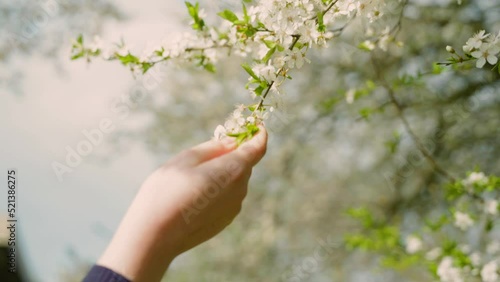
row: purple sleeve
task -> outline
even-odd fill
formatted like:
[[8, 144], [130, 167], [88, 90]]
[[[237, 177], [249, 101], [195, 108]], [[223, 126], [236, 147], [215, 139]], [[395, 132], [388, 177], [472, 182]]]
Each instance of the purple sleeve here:
[[94, 265], [89, 272], [82, 282], [131, 282], [131, 281], [119, 274], [105, 267], [97, 265]]

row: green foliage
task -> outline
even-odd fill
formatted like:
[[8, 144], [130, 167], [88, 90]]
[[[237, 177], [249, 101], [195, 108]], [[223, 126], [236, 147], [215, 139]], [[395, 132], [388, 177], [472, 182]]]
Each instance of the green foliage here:
[[374, 227], [376, 225], [371, 213], [367, 208], [361, 207], [363, 208], [352, 208], [348, 209], [346, 213], [353, 218], [357, 220], [362, 223], [362, 225], [366, 228]]
[[[479, 197], [482, 193], [487, 192], [495, 191], [500, 189], [500, 178], [493, 175], [488, 177], [486, 181], [480, 181], [472, 183], [466, 185], [463, 180], [456, 181], [445, 186], [446, 195], [449, 200], [454, 200], [462, 196], [467, 195], [474, 197]], [[470, 175], [472, 172], [467, 174]]]
[[265, 87], [261, 85], [260, 85], [254, 89], [254, 91], [257, 96], [261, 96], [263, 91], [267, 88], [267, 86]]
[[394, 130], [392, 139], [389, 140], [385, 142], [385, 145], [388, 149], [391, 154], [394, 154], [397, 150], [400, 144], [401, 140], [401, 134], [397, 131], [395, 131]]
[[[417, 236], [413, 235], [412, 239], [420, 242], [409, 242], [409, 236], [405, 238], [401, 236], [404, 232], [402, 223], [396, 222], [384, 222], [375, 220], [369, 210], [365, 208], [347, 210], [348, 215], [360, 222], [363, 228], [360, 232], [347, 235], [345, 239], [346, 246], [350, 249], [357, 249], [376, 253], [381, 256], [381, 266], [399, 269], [414, 265], [426, 266], [431, 274], [437, 277], [438, 262], [445, 257], [451, 258], [454, 267], [460, 269], [472, 269], [478, 266], [473, 264], [470, 251], [463, 248], [464, 244], [459, 241], [452, 239], [446, 235], [450, 228], [444, 228], [454, 225], [452, 229], [465, 231], [466, 227], [478, 220], [479, 216], [473, 213], [475, 205], [469, 204], [470, 200], [475, 200], [482, 205], [484, 193], [488, 193], [499, 189], [498, 176], [487, 176], [477, 171], [468, 173], [466, 178], [445, 185], [444, 194], [444, 199], [449, 206], [449, 210], [436, 219], [423, 218], [424, 224], [418, 234], [426, 234]], [[484, 227], [485, 232], [492, 231], [498, 221], [496, 216], [487, 217]], [[428, 258], [423, 255], [425, 250], [429, 250], [437, 247], [439, 252]], [[485, 212], [482, 206], [476, 212]], [[460, 224], [456, 221], [458, 212], [460, 212], [459, 218]], [[469, 201], [461, 201], [465, 197], [469, 197]], [[426, 242], [419, 238], [431, 238]], [[470, 207], [466, 214], [464, 207]], [[409, 244], [413, 244], [412, 249], [408, 249]], [[497, 210], [500, 205], [496, 205]]]
[[251, 123], [247, 123], [245, 126], [245, 131], [237, 133], [231, 134], [233, 133], [227, 134], [227, 135], [231, 137], [234, 137], [236, 141], [238, 146], [245, 142], [245, 141], [249, 140], [259, 132], [259, 127], [256, 125]]
[[369, 107], [366, 107], [359, 110], [359, 114], [361, 117], [362, 118], [366, 120], [369, 120], [371, 115], [376, 112], [375, 111], [373, 108]]
[[433, 65], [432, 74], [433, 74], [437, 75], [442, 73], [442, 72], [446, 70], [446, 67], [443, 65], [438, 63], [434, 63]]
[[244, 22], [246, 23], [250, 22], [250, 17], [249, 17], [247, 9], [245, 5], [243, 3], [242, 5], [244, 18]]
[[83, 35], [81, 34], [77, 37], [76, 41], [79, 45], [83, 45]]
[[220, 17], [233, 23], [234, 23], [239, 20], [235, 13], [230, 10], [227, 10], [227, 9], [217, 14], [220, 16]]
[[123, 65], [138, 64], [140, 62], [138, 58], [135, 56], [129, 53], [127, 55], [123, 56], [119, 55], [117, 56], [120, 61]]
[[277, 48], [276, 46], [274, 47], [272, 47], [266, 54], [262, 60], [262, 63], [267, 63], [275, 52]]
[[420, 255], [407, 255], [399, 253], [396, 253], [391, 256], [384, 256], [381, 260], [381, 265], [385, 267], [399, 270], [403, 270], [413, 266], [417, 265], [421, 262], [422, 258]]
[[438, 231], [446, 224], [450, 223], [450, 220], [448, 216], [447, 215], [443, 215], [436, 220], [426, 219], [425, 222], [425, 226], [429, 228], [432, 232]]
[[75, 41], [72, 46], [72, 51], [71, 60], [75, 60], [81, 58], [85, 56], [85, 51], [83, 47], [84, 39], [83, 40], [83, 35], [80, 34]]
[[317, 15], [317, 30], [320, 32], [326, 32], [326, 25], [324, 23], [324, 16], [323, 12], [319, 11]]
[[423, 84], [423, 78], [425, 74], [420, 72], [415, 75], [404, 74], [399, 77], [393, 81], [392, 85], [393, 89], [397, 90], [398, 89], [402, 87], [411, 87], [418, 86]]
[[72, 46], [70, 59], [72, 60], [76, 60], [82, 58], [86, 58], [88, 61], [91, 57], [95, 56], [99, 56], [101, 54], [101, 50], [91, 50], [87, 48], [84, 47], [84, 40], [83, 35], [80, 34], [75, 41]]
[[153, 64], [146, 62], [142, 62], [141, 65], [143, 74], [147, 72], [153, 65]]
[[358, 45], [358, 49], [368, 52], [370, 52], [375, 48], [370, 44], [374, 44], [373, 43], [365, 41], [366, 42], [363, 42]]
[[207, 63], [203, 65], [203, 68], [208, 71], [212, 73], [215, 73], [216, 72], [216, 68], [214, 64], [210, 63]]
[[331, 113], [334, 109], [336, 105], [340, 102], [344, 100], [343, 97], [337, 96], [333, 96], [335, 97], [330, 97], [323, 100], [318, 103], [317, 103], [316, 107], [320, 113], [324, 115], [327, 114]]
[[200, 31], [204, 29], [205, 25], [205, 24], [204, 20], [199, 17], [199, 4], [198, 2], [194, 5], [189, 2], [186, 1], [185, 4], [188, 10], [189, 15], [190, 15], [193, 20], [194, 21], [192, 25], [191, 25], [194, 30]]

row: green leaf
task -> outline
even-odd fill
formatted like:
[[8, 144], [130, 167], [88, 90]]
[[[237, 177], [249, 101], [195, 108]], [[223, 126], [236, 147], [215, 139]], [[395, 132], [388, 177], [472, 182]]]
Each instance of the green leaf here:
[[347, 214], [353, 218], [358, 220], [367, 228], [374, 226], [375, 222], [369, 210], [365, 208], [351, 208], [347, 210]]
[[393, 134], [393, 138], [385, 142], [385, 144], [387, 147], [390, 153], [393, 154], [396, 152], [399, 146], [401, 139], [401, 134], [400, 136], [399, 132], [395, 131]]
[[251, 37], [258, 32], [257, 31], [255, 28], [254, 28], [250, 26], [249, 25], [245, 32], [245, 34], [247, 37]]
[[433, 262], [429, 262], [428, 264], [428, 268], [429, 272], [433, 274], [433, 276], [437, 279], [439, 279], [439, 277], [437, 273], [438, 265], [438, 264]]
[[366, 84], [367, 89], [371, 91], [375, 89], [377, 86], [372, 80], [368, 80], [367, 79]]
[[76, 41], [81, 45], [83, 45], [83, 36], [84, 35], [80, 34], [77, 39]]
[[319, 110], [322, 114], [327, 114], [333, 111], [334, 108], [342, 99], [336, 96], [337, 97], [331, 97], [319, 102], [317, 106]]
[[237, 144], [238, 146], [242, 144], [248, 137], [246, 133], [244, 134], [240, 134], [242, 135], [238, 136], [236, 142], [237, 140]]
[[130, 64], [134, 64], [139, 63], [139, 59], [138, 58], [134, 56], [129, 53], [125, 56], [119, 56], [119, 60], [120, 60], [122, 64], [126, 65]]
[[194, 18], [195, 17], [197, 17], [197, 10], [191, 3], [186, 1], [185, 4], [188, 9], [188, 12], [190, 16]]
[[195, 30], [199, 30], [201, 31], [205, 25], [204, 21], [202, 20], [200, 20], [192, 24], [192, 28]]
[[244, 142], [252, 138], [259, 130], [258, 126], [249, 123], [245, 125], [245, 131], [236, 133], [231, 133], [227, 134], [227, 136], [236, 138], [236, 141], [238, 146], [242, 144]]
[[263, 63], [267, 63], [271, 57], [275, 52], [277, 48], [275, 47], [274, 47], [270, 49], [266, 54], [262, 60]]
[[263, 91], [265, 88], [261, 86], [257, 87], [254, 91], [255, 92], [257, 96], [261, 96]]
[[371, 108], [361, 108], [363, 109], [359, 110], [359, 113], [363, 119], [368, 120], [373, 112], [373, 109]]
[[432, 73], [435, 74], [441, 74], [445, 69], [445, 67], [444, 66], [437, 63], [434, 63], [433, 65], [433, 69]]
[[194, 30], [198, 30], [200, 31], [204, 29], [205, 24], [204, 20], [200, 18], [198, 14], [199, 10], [199, 3], [197, 3], [194, 5], [186, 1], [185, 3], [187, 8], [188, 8], [189, 15], [191, 16], [194, 22], [192, 25], [191, 25]]
[[255, 111], [256, 108], [258, 104], [256, 104], [248, 106], [248, 110], [252, 112]]
[[488, 219], [486, 224], [485, 227], [485, 231], [489, 232], [493, 229], [494, 225], [494, 221], [492, 219]]
[[362, 50], [367, 52], [371, 52], [374, 48], [373, 43], [367, 41], [360, 43], [358, 46], [358, 48]]
[[71, 60], [75, 60], [80, 58], [84, 56], [84, 52], [82, 50], [81, 52], [72, 56], [71, 55]]
[[260, 78], [255, 74], [251, 67], [247, 64], [242, 64], [243, 69], [253, 78], [259, 81], [260, 83]]
[[227, 9], [223, 11], [217, 14], [224, 19], [225, 19], [233, 23], [237, 21], [238, 19], [238, 17], [230, 10]]
[[230, 137], [236, 137], [236, 138], [243, 134], [244, 133], [227, 133], [226, 135]]
[[249, 123], [249, 124], [246, 125], [247, 131], [249, 133], [250, 137], [252, 137], [257, 133], [259, 132], [259, 127], [257, 125]]
[[277, 45], [275, 41], [263, 40], [264, 44], [269, 48], [271, 49], [272, 48], [276, 47], [276, 45]]
[[250, 18], [248, 14], [247, 9], [245, 5], [246, 4], [242, 4], [243, 8], [244, 20], [247, 24], [248, 23], [250, 22]]
[[145, 62], [143, 63], [142, 64], [143, 74], [147, 72], [153, 65], [150, 63]]
[[204, 69], [212, 73], [215, 73], [216, 72], [216, 68], [214, 64], [210, 63], [204, 64]]
[[317, 15], [317, 24], [318, 22], [317, 30], [320, 32], [324, 32], [326, 31], [326, 27], [324, 23], [323, 17], [324, 17], [323, 11], [319, 11]]
[[436, 220], [433, 221], [429, 219], [425, 220], [425, 223], [426, 225], [430, 230], [435, 232], [436, 231], [440, 230], [444, 225], [448, 223], [448, 218], [446, 215], [442, 215], [441, 217]]

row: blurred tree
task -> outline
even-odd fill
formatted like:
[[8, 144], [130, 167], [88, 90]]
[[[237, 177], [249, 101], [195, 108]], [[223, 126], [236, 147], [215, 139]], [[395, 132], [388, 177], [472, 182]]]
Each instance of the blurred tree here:
[[[407, 268], [397, 272], [379, 269], [380, 256], [352, 251], [344, 243], [344, 235], [348, 233], [377, 231], [390, 251], [404, 253], [405, 237], [425, 226], [427, 217], [442, 213], [450, 207], [442, 186], [465, 177], [465, 172], [478, 167], [488, 174], [500, 174], [499, 75], [497, 71], [476, 68], [472, 62], [446, 68], [436, 63], [445, 61], [450, 55], [444, 47], [451, 45], [459, 49], [477, 30], [486, 29], [492, 32], [500, 30], [500, 4], [485, 0], [465, 1], [461, 6], [454, 1], [416, 1], [388, 1], [387, 20], [381, 24], [390, 27], [384, 36], [364, 29], [363, 19], [354, 20], [337, 30], [338, 36], [329, 42], [330, 47], [312, 53], [311, 64], [306, 66], [285, 86], [286, 102], [277, 101], [279, 111], [266, 123], [271, 133], [268, 155], [256, 169], [242, 214], [225, 232], [176, 261], [166, 277], [174, 281], [430, 281], [432, 276], [418, 268]], [[176, 69], [160, 66], [161, 90], [149, 91], [136, 110], [137, 115], [149, 117], [151, 121], [147, 127], [121, 133], [145, 142], [163, 161], [166, 153], [173, 153], [205, 139], [235, 103], [244, 103], [247, 95], [236, 95], [248, 76], [239, 68], [240, 60], [232, 58], [218, 62], [216, 76], [191, 68]], [[385, 229], [364, 230], [344, 214], [350, 207], [369, 206], [373, 214], [350, 212], [359, 218], [381, 218]], [[458, 230], [446, 230], [449, 234], [473, 246], [500, 240], [498, 224], [486, 235], [462, 236]], [[321, 249], [324, 256], [316, 256]], [[403, 266], [392, 261], [392, 266]]]
[[122, 20], [126, 17], [114, 4], [106, 0], [81, 1], [77, 0], [42, 0], [38, 1], [28, 0], [12, 1], [0, 0], [0, 25], [2, 29], [0, 36], [0, 88], [9, 91], [13, 90], [18, 93], [22, 92], [21, 81], [24, 67], [31, 56], [39, 56], [57, 62], [60, 49], [68, 50], [68, 45], [75, 33], [87, 33], [94, 34], [100, 32], [103, 22], [111, 20]]

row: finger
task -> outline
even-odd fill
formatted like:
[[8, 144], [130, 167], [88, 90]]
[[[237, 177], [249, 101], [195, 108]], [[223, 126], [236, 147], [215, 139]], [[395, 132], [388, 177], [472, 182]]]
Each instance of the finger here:
[[246, 163], [251, 166], [255, 166], [262, 158], [265, 154], [267, 149], [267, 141], [268, 137], [266, 129], [262, 126], [259, 126], [259, 131], [253, 138], [239, 146], [238, 148], [227, 155], [227, 159]]
[[202, 143], [182, 152], [172, 159], [169, 163], [171, 163], [182, 166], [195, 166], [225, 154], [233, 150], [236, 146], [234, 142], [228, 138], [229, 139], [221, 141], [217, 140], [212, 140]]
[[258, 134], [256, 135], [250, 140], [241, 145], [238, 149], [242, 151], [242, 157], [249, 159], [252, 166], [255, 166], [262, 159], [265, 154], [267, 150], [267, 146], [268, 136], [267, 132], [264, 126], [260, 125]]
[[260, 129], [258, 133], [250, 140], [244, 143], [234, 150], [228, 153], [212, 159], [204, 163], [201, 167], [205, 170], [211, 171], [230, 173], [233, 179], [239, 175], [244, 171], [249, 169], [260, 161], [266, 152], [267, 146], [267, 133], [264, 127], [259, 127]]

